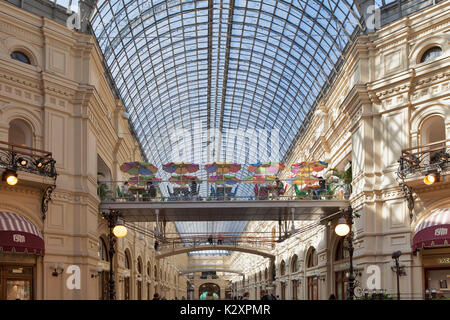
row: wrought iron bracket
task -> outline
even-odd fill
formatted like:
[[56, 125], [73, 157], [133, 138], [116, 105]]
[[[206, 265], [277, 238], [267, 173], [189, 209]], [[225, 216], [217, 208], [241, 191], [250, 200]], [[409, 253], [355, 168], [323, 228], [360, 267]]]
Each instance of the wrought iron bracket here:
[[402, 183], [400, 183], [400, 187], [402, 188], [404, 195], [405, 200], [406, 198], [408, 208], [409, 210], [410, 219], [413, 219], [414, 215], [414, 205], [415, 207], [414, 201], [415, 201], [413, 193], [413, 188], [409, 186]]
[[44, 190], [42, 198], [41, 207], [42, 219], [45, 220], [46, 218], [46, 214], [48, 210], [48, 205], [51, 200], [51, 196], [56, 187], [56, 185], [53, 185], [48, 187]]

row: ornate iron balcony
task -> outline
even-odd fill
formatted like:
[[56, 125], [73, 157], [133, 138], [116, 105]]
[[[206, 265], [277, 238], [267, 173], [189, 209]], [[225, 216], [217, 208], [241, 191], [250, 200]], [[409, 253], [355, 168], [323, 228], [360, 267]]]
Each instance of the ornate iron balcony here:
[[55, 165], [56, 161], [52, 157], [52, 153], [45, 151], [31, 148], [2, 141], [0, 141], [0, 168], [10, 169], [17, 171], [24, 171], [30, 173], [48, 177], [56, 179], [57, 175]]
[[450, 167], [450, 139], [440, 141], [414, 147], [402, 150], [402, 154], [399, 160], [399, 168], [397, 172], [399, 178], [403, 180], [416, 175], [425, 175], [431, 171], [436, 171], [440, 172]]

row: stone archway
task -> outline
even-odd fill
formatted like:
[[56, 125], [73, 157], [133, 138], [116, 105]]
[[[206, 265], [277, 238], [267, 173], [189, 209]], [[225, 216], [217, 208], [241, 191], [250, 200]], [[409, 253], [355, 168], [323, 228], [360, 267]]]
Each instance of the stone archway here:
[[214, 283], [204, 283], [199, 286], [198, 293], [198, 297], [200, 300], [201, 295], [206, 292], [212, 292], [216, 294], [217, 294], [218, 297], [220, 297], [221, 290], [220, 286]]

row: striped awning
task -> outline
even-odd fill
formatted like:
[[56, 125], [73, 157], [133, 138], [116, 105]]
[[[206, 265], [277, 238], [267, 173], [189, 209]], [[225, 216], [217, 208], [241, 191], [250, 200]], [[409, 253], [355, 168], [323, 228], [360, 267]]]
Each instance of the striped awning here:
[[38, 228], [31, 222], [27, 219], [15, 213], [4, 212], [0, 212], [0, 252], [24, 253], [40, 255], [45, 255], [45, 247], [43, 237]]
[[413, 251], [425, 247], [429, 247], [446, 245], [450, 245], [450, 208], [446, 208], [444, 209], [440, 209], [435, 211], [428, 217], [417, 226], [414, 233], [413, 242]]

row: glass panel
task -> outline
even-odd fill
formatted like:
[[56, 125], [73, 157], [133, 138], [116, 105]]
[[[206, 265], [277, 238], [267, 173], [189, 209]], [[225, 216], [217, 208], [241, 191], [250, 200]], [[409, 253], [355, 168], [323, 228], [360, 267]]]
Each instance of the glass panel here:
[[7, 280], [6, 283], [7, 289], [6, 287], [7, 293], [7, 300], [31, 300], [31, 281], [29, 280]]

